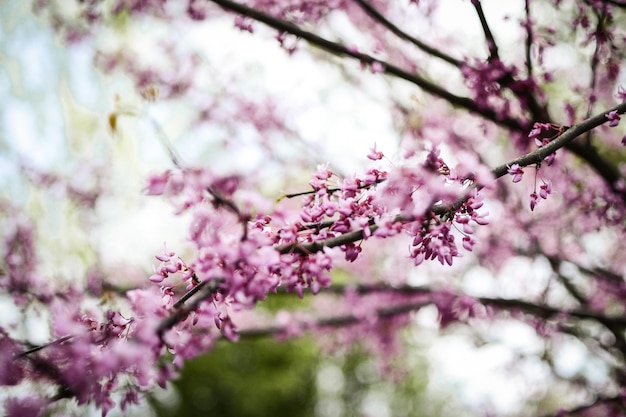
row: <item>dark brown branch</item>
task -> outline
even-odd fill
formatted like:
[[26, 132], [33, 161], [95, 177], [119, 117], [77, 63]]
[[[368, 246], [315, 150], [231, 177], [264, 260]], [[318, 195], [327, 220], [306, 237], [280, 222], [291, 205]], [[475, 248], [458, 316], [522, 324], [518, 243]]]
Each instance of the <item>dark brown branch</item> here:
[[[320, 328], [329, 327], [333, 328], [353, 325], [363, 321], [363, 319], [351, 314], [347, 314], [318, 320], [312, 325], [303, 324], [303, 330], [307, 331], [313, 328]], [[386, 318], [401, 314], [410, 313], [431, 304], [431, 301], [424, 301], [420, 302], [413, 302], [401, 304], [395, 306], [376, 310], [376, 315], [380, 318]], [[285, 331], [285, 328], [278, 326], [271, 326], [262, 328], [241, 330], [238, 335], [243, 338], [255, 338], [271, 336], [279, 334]]]
[[[485, 297], [474, 297], [477, 301], [484, 305], [498, 308], [502, 310], [519, 310], [526, 313], [542, 317], [551, 317], [561, 315], [582, 319], [588, 319], [597, 321], [603, 323], [610, 323], [617, 326], [626, 327], [626, 317], [618, 316], [607, 316], [583, 309], [563, 310], [543, 304], [539, 304], [523, 300]], [[380, 284], [372, 285], [359, 285], [355, 287], [338, 285], [334, 285], [326, 289], [322, 289], [321, 292], [325, 293], [329, 292], [337, 294], [342, 294], [351, 289], [362, 295], [371, 293], [390, 292], [415, 295], [418, 294], [431, 294], [437, 291], [433, 289], [423, 286], [414, 287], [406, 285], [395, 287], [390, 285]]]
[[525, 24], [526, 34], [525, 48], [526, 58], [526, 63], [527, 75], [528, 79], [533, 79], [532, 49], [532, 47], [534, 40], [532, 25], [532, 19], [530, 11], [530, 0], [525, 0], [525, 10], [526, 20]]
[[192, 297], [206, 285], [207, 285], [208, 281], [204, 281], [200, 282], [194, 287], [181, 296], [173, 306], [174, 309], [177, 309], [183, 306], [185, 302], [191, 298]]
[[[326, 247], [331, 248], [336, 247], [363, 240], [364, 236], [364, 229], [360, 229], [355, 231], [347, 233], [331, 238], [320, 241], [302, 244], [300, 243], [292, 243], [279, 246], [275, 248], [279, 253], [284, 254], [292, 253], [306, 255], [321, 251]], [[373, 221], [370, 221], [369, 229], [371, 233], [374, 233], [378, 227]]]
[[622, 103], [597, 115], [587, 119], [580, 123], [571, 127], [561, 135], [547, 144], [547, 145], [500, 166], [492, 170], [492, 172], [496, 178], [506, 175], [509, 167], [514, 164], [518, 164], [521, 166], [526, 166], [536, 164], [540, 164], [546, 157], [569, 144], [575, 139], [587, 132], [607, 122], [606, 114], [612, 111], [616, 111], [620, 114], [626, 113], [626, 103]]
[[[594, 47], [594, 51], [591, 58], [590, 67], [591, 71], [589, 83], [589, 91], [588, 104], [586, 116], [588, 117], [592, 114], [594, 105], [596, 101], [596, 96], [595, 92], [597, 81], [597, 73], [599, 61], [599, 55], [601, 47], [600, 36], [603, 30], [602, 30], [604, 15], [604, 11], [601, 13], [594, 8], [592, 8], [597, 18], [595, 46]], [[591, 146], [592, 138], [592, 133], [590, 130], [586, 135], [586, 144]]]
[[[605, 325], [608, 323], [622, 329], [626, 328], [626, 317], [618, 316], [606, 316], [593, 312], [581, 309], [565, 310], [543, 304], [538, 304], [524, 300], [483, 297], [474, 298], [479, 303], [503, 311], [513, 312], [517, 311], [544, 319], [555, 317], [569, 317], [584, 320], [592, 320]], [[381, 284], [374, 285], [359, 285], [354, 287], [339, 285], [335, 285], [321, 290], [322, 293], [329, 293], [340, 295], [352, 290], [362, 295], [374, 293], [391, 292], [413, 295], [422, 294], [429, 295], [438, 291], [427, 287], [419, 287], [403, 286], [397, 287]], [[396, 305], [392, 307], [377, 309], [376, 316], [383, 318], [415, 311], [434, 302], [431, 298], [426, 300], [413, 301]], [[349, 326], [358, 323], [362, 319], [350, 314], [321, 319], [311, 325], [303, 325], [303, 331], [307, 331], [312, 328]], [[284, 332], [286, 328], [279, 326], [271, 326], [262, 328], [242, 330], [240, 336], [246, 338], [270, 336]]]
[[440, 59], [460, 69], [464, 64], [459, 60], [454, 58], [408, 34], [399, 28], [386, 18], [365, 0], [355, 0], [364, 11], [372, 18], [380, 23], [401, 39], [409, 42], [424, 52], [432, 56]]
[[617, 188], [618, 180], [622, 179], [622, 176], [617, 167], [604, 159], [593, 145], [583, 142], [578, 141], [576, 142], [571, 142], [567, 145], [567, 149], [590, 165], [593, 170], [604, 179], [608, 186], [615, 194], [620, 196], [626, 203], [626, 194], [621, 190]]
[[477, 300], [485, 305], [505, 310], [519, 310], [525, 313], [543, 318], [556, 317], [560, 315], [567, 317], [573, 317], [579, 319], [593, 320], [604, 325], [608, 324], [613, 326], [617, 326], [621, 328], [626, 328], [626, 317], [620, 316], [607, 316], [586, 310], [581, 309], [563, 310], [546, 305], [538, 304], [526, 301], [514, 299], [506, 299], [483, 297], [478, 297]]
[[73, 338], [75, 336], [71, 335], [69, 335], [60, 338], [48, 343], [36, 346], [33, 347], [27, 350], [26, 350], [15, 357], [16, 359], [21, 358], [36, 352], [53, 345], [60, 344]]
[[[185, 305], [176, 304], [170, 315], [162, 320], [156, 330], [158, 335], [161, 336], [168, 330], [187, 317], [189, 313], [196, 310], [202, 302], [208, 299], [217, 293], [222, 282], [222, 279], [216, 278], [209, 282], [198, 284], [201, 287], [199, 291], [195, 291], [192, 295], [196, 295], [189, 304]], [[189, 301], [190, 296], [184, 301]]]
[[488, 60], [499, 59], [498, 48], [493, 35], [484, 14], [480, 0], [471, 0], [472, 4], [476, 10], [478, 16], [484, 33], [490, 56]]

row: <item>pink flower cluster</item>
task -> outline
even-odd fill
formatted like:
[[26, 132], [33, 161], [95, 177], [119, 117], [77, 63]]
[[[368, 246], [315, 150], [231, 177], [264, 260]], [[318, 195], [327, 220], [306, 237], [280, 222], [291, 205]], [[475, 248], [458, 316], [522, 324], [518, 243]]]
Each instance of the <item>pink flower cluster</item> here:
[[[343, 252], [346, 260], [354, 263], [361, 253], [359, 241], [374, 237], [385, 238], [405, 232], [415, 237], [410, 254], [418, 265], [425, 259], [437, 259], [442, 263], [452, 264], [452, 259], [460, 255], [455, 242], [458, 234], [465, 249], [471, 251], [475, 241], [471, 224], [486, 225], [485, 215], [478, 212], [482, 205], [482, 197], [476, 189], [464, 199], [461, 190], [472, 174], [453, 173], [436, 148], [426, 153], [425, 161], [416, 169], [394, 169], [394, 176], [375, 168], [367, 170], [363, 175], [340, 178], [325, 165], [320, 165], [309, 183], [312, 190], [303, 195], [299, 219], [283, 217], [279, 206], [274, 214], [258, 212], [255, 204], [263, 206], [260, 196], [239, 193], [241, 179], [215, 177], [203, 170], [171, 171], [153, 176], [148, 185], [148, 194], [164, 194], [172, 200], [180, 212], [192, 212], [190, 235], [197, 249], [196, 258], [188, 265], [174, 253], [166, 251], [156, 257], [161, 263], [150, 279], [159, 286], [168, 309], [184, 308], [179, 302], [172, 302], [177, 289], [182, 283], [190, 294], [208, 283], [215, 284], [216, 292], [207, 295], [184, 317], [172, 324], [173, 329], [212, 323], [228, 338], [236, 338], [236, 328], [231, 318], [232, 311], [250, 308], [280, 287], [300, 295], [308, 288], [314, 293], [330, 285], [330, 272], [337, 247]], [[373, 148], [370, 159], [380, 159], [383, 155]], [[458, 207], [444, 210], [444, 206], [460, 200]], [[172, 330], [164, 337], [170, 348]], [[211, 333], [210, 328], [204, 328], [204, 334]]]

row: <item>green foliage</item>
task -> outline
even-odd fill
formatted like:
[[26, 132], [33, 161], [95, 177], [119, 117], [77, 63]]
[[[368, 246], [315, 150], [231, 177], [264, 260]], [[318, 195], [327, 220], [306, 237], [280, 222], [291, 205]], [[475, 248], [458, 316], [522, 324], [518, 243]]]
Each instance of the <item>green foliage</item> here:
[[181, 400], [177, 408], [171, 410], [153, 400], [154, 407], [160, 417], [194, 416], [245, 417], [281, 416], [304, 417], [312, 416], [316, 400], [315, 387], [315, 375], [317, 363], [316, 354], [312, 344], [304, 339], [283, 343], [267, 339], [235, 343], [220, 343], [208, 354], [186, 363], [181, 378], [174, 383]]

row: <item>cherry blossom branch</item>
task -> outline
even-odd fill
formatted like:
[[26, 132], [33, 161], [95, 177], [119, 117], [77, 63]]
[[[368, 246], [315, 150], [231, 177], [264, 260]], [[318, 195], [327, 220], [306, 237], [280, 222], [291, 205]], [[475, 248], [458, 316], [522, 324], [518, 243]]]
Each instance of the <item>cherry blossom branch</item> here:
[[399, 28], [386, 18], [365, 0], [355, 0], [364, 11], [372, 18], [380, 23], [401, 39], [405, 40], [416, 46], [416, 47], [430, 55], [440, 59], [458, 68], [462, 68], [463, 64], [460, 60], [456, 59], [433, 47], [408, 34]]
[[[383, 65], [383, 72], [415, 84], [426, 92], [447, 101], [454, 106], [465, 109], [497, 124], [518, 132], [523, 132], [527, 129], [522, 121], [508, 117], [504, 117], [492, 109], [477, 106], [475, 101], [466, 97], [457, 96], [425, 79], [401, 69], [387, 62], [376, 59], [366, 54], [353, 51], [341, 44], [330, 41], [312, 33], [301, 29], [294, 24], [280, 19], [260, 11], [229, 0], [209, 0], [226, 9], [261, 22], [275, 29], [293, 34], [320, 48], [336, 55], [354, 58], [365, 64], [371, 64], [376, 61]], [[626, 201], [626, 194], [617, 190], [615, 184], [621, 177], [618, 170], [601, 157], [594, 148], [577, 143], [571, 142], [566, 146], [569, 150], [592, 166], [597, 173], [603, 177], [612, 190]], [[540, 106], [530, 93], [526, 98], [533, 116], [536, 120], [549, 120], [546, 109]]]
[[[363, 321], [362, 317], [351, 314], [347, 314], [328, 318], [321, 319], [312, 324], [302, 324], [304, 332], [313, 328], [336, 327], [341, 327], [356, 324]], [[432, 301], [423, 301], [419, 302], [412, 302], [396, 305], [392, 307], [377, 309], [374, 314], [379, 318], [386, 318], [401, 314], [404, 314], [416, 311], [428, 305], [432, 304]], [[239, 336], [243, 338], [252, 338], [265, 337], [279, 334], [285, 332], [285, 327], [281, 326], [270, 326], [266, 327], [253, 329], [244, 329], [239, 331]]]
[[553, 317], [562, 315], [566, 317], [573, 317], [579, 319], [587, 319], [597, 321], [604, 325], [608, 324], [621, 327], [626, 329], [626, 317], [620, 316], [607, 316], [586, 310], [581, 309], [565, 310], [543, 304], [537, 304], [523, 300], [482, 297], [475, 298], [481, 303], [485, 305], [498, 308], [502, 310], [520, 310], [525, 313], [544, 318]]
[[[626, 113], [626, 101], [606, 111], [569, 128], [562, 134], [544, 146], [490, 170], [495, 179], [499, 178], [507, 174], [510, 167], [515, 164], [521, 167], [536, 164], [540, 164], [550, 155], [569, 144], [583, 134], [607, 122], [606, 114], [615, 111], [619, 114]], [[297, 253], [305, 255], [321, 251], [326, 247], [331, 248], [344, 245], [362, 240], [366, 234], [364, 229], [359, 229], [339, 236], [319, 241], [304, 244], [298, 243], [287, 244], [276, 247], [280, 254]], [[437, 215], [441, 215], [458, 210], [467, 199], [469, 194], [468, 192], [451, 205], [434, 204], [431, 208], [431, 212]], [[370, 236], [376, 231], [378, 227], [372, 219], [368, 227]], [[398, 216], [395, 221], [406, 222], [412, 221], [415, 219]], [[476, 184], [467, 191], [469, 192], [474, 188], [481, 188], [481, 184]]]
[[[227, 0], [210, 0], [224, 8], [261, 22], [275, 29], [293, 34], [326, 51], [341, 56], [348, 56], [367, 64], [378, 62], [382, 64], [384, 72], [415, 84], [426, 92], [447, 101], [454, 106], [465, 109], [497, 124], [519, 132], [525, 132], [524, 122], [508, 117], [503, 117], [492, 109], [482, 108], [476, 105], [475, 101], [466, 97], [457, 96], [425, 79], [409, 73], [387, 62], [376, 59], [368, 55], [354, 51], [340, 44], [330, 41], [312, 33], [303, 30], [292, 23], [285, 21], [252, 8]], [[626, 201], [626, 194], [616, 189], [615, 183], [621, 177], [618, 171], [600, 156], [594, 148], [581, 144], [570, 142], [567, 148], [592, 166], [598, 174], [602, 176], [612, 190]], [[529, 94], [528, 101], [532, 114], [536, 120], [549, 120], [546, 109], [541, 107], [533, 96]], [[482, 9], [479, 3], [477, 11]]]
[[309, 43], [335, 55], [351, 57], [365, 64], [370, 65], [377, 62], [382, 65], [382, 72], [407, 81], [419, 87], [426, 92], [447, 101], [452, 105], [469, 111], [497, 124], [515, 130], [524, 130], [523, 123], [516, 119], [509, 117], [505, 117], [492, 109], [477, 105], [475, 101], [469, 98], [456, 95], [424, 78], [406, 71], [390, 63], [350, 49], [343, 45], [323, 38], [311, 32], [306, 31], [291, 23], [250, 7], [228, 0], [208, 0], [224, 8], [263, 23], [277, 30], [289, 33], [305, 40]]
[[75, 336], [73, 335], [69, 335], [60, 338], [48, 343], [36, 346], [33, 347], [23, 352], [16, 356], [16, 360], [18, 358], [24, 357], [48, 347], [56, 344], [60, 344], [73, 338]]
[[[201, 283], [196, 286], [197, 290], [192, 289], [175, 304], [170, 315], [163, 319], [159, 324], [156, 330], [158, 335], [161, 337], [165, 332], [187, 317], [189, 313], [197, 309], [201, 303], [216, 294], [219, 288], [222, 283], [221, 279], [217, 278], [210, 281], [206, 281]], [[196, 294], [198, 294], [189, 304], [185, 305], [183, 304], [186, 302]]]
[[492, 172], [496, 178], [501, 177], [508, 173], [508, 168], [515, 163], [521, 166], [526, 166], [536, 164], [540, 164], [546, 157], [569, 144], [575, 139], [587, 132], [607, 122], [607, 114], [615, 110], [619, 114], [624, 114], [626, 111], [626, 101], [606, 111], [589, 118], [569, 128], [562, 134], [544, 146], [537, 149], [527, 154], [506, 163], [493, 169]]
[[[321, 251], [326, 247], [331, 248], [353, 243], [364, 239], [365, 229], [358, 229], [358, 230], [327, 239], [304, 244], [300, 243], [292, 243], [278, 246], [276, 249], [281, 254], [295, 253], [297, 254], [306, 255]], [[372, 219], [368, 227], [370, 234], [374, 233], [378, 227]]]
[[[561, 315], [582, 319], [589, 319], [601, 322], [610, 323], [622, 327], [626, 327], [626, 316], [607, 316], [583, 309], [564, 310], [543, 304], [539, 304], [528, 301], [517, 299], [510, 299], [486, 297], [474, 297], [478, 302], [485, 305], [498, 308], [502, 310], [513, 310], [518, 309], [526, 313], [538, 316], [549, 317]], [[383, 292], [389, 292], [405, 294], [436, 294], [438, 290], [423, 286], [413, 287], [408, 285], [398, 286], [397, 287], [383, 284], [376, 284], [372, 285], [359, 285], [355, 286], [343, 285], [336, 285], [320, 290], [321, 293], [326, 293], [343, 294], [347, 291], [352, 290], [360, 294], [365, 294]]]
[[[626, 317], [615, 316], [611, 317], [580, 309], [564, 310], [543, 304], [538, 304], [523, 300], [485, 297], [474, 297], [477, 303], [503, 311], [513, 312], [518, 311], [534, 316], [546, 319], [552, 317], [568, 317], [599, 322], [603, 324], [609, 323], [620, 328], [626, 328]], [[394, 287], [381, 284], [375, 285], [360, 285], [355, 287], [349, 286], [335, 285], [321, 290], [322, 293], [330, 293], [341, 295], [348, 291], [352, 290], [362, 295], [377, 292], [392, 292], [413, 295], [421, 294], [436, 295], [439, 291], [426, 287], [412, 287], [408, 286]], [[392, 307], [377, 309], [375, 313], [377, 317], [384, 318], [416, 311], [428, 305], [435, 303], [434, 299], [414, 301], [398, 304]], [[326, 327], [337, 327], [353, 325], [363, 320], [362, 318], [352, 314], [346, 314], [317, 320], [311, 324], [302, 323], [304, 331], [315, 328]], [[269, 326], [267, 327], [240, 330], [239, 335], [244, 338], [250, 338], [270, 336], [285, 332], [286, 328], [282, 326]], [[461, 294], [450, 294], [457, 299]]]
[[[285, 198], [289, 199], [301, 196], [314, 194], [318, 191], [314, 190], [304, 191], [300, 192], [285, 194], [279, 197], [276, 201], [279, 201]], [[356, 187], [356, 188], [360, 190], [370, 188], [385, 181], [385, 178], [380, 178], [372, 183], [362, 184]], [[341, 188], [334, 187], [336, 188], [328, 188], [327, 191], [330, 194], [341, 191]]]

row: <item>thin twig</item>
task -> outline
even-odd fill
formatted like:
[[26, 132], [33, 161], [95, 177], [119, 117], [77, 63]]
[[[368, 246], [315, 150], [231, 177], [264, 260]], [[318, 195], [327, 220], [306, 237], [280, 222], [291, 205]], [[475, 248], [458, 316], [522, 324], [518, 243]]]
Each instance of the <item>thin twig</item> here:
[[41, 350], [50, 346], [60, 344], [73, 338], [75, 336], [73, 335], [68, 335], [55, 340], [51, 342], [33, 347], [15, 356], [17, 357], [14, 358], [21, 358]]
[[530, 0], [525, 0], [526, 30], [526, 41], [525, 45], [526, 49], [525, 51], [526, 55], [526, 63], [527, 75], [528, 79], [533, 79], [532, 51], [532, 47], [534, 40], [532, 25], [532, 19], [530, 11]]
[[[193, 294], [191, 295], [198, 294], [188, 305], [180, 305], [172, 310], [172, 314], [163, 319], [159, 324], [156, 331], [159, 336], [163, 335], [165, 331], [169, 330], [179, 322], [184, 320], [191, 312], [196, 310], [202, 302], [216, 294], [223, 281], [222, 279], [216, 278], [205, 284], [203, 284], [201, 289]], [[188, 301], [189, 296], [185, 301]]]
[[[310, 195], [314, 194], [318, 191], [314, 190], [305, 191], [294, 193], [285, 194], [279, 197], [276, 201], [280, 201], [285, 198], [289, 199], [301, 196]], [[372, 187], [385, 181], [386, 179], [382, 178], [377, 180], [370, 184], [362, 184], [356, 187], [358, 189], [366, 189]], [[334, 188], [329, 188], [325, 190], [329, 194], [333, 194], [343, 189], [336, 187]]]
[[[477, 303], [503, 311], [518, 311], [545, 319], [553, 317], [574, 318], [584, 320], [592, 320], [604, 324], [608, 323], [622, 329], [626, 328], [626, 317], [618, 316], [606, 316], [583, 309], [564, 310], [544, 304], [537, 304], [526, 300], [483, 297], [474, 297]], [[321, 290], [322, 293], [330, 293], [338, 295], [344, 294], [348, 291], [354, 291], [362, 295], [378, 292], [393, 292], [408, 295], [434, 295], [438, 290], [426, 287], [413, 287], [407, 286], [395, 287], [378, 283], [377, 285], [361, 285], [355, 287], [336, 285]], [[390, 307], [375, 310], [375, 314], [380, 318], [389, 317], [414, 311], [434, 303], [434, 298], [406, 302]], [[307, 331], [313, 328], [347, 326], [359, 323], [362, 319], [352, 314], [345, 314], [318, 320], [311, 324], [302, 324], [302, 330]], [[285, 328], [281, 326], [270, 326], [260, 328], [241, 330], [238, 335], [245, 338], [271, 336], [284, 332]], [[462, 294], [452, 294], [452, 295], [459, 298]]]

